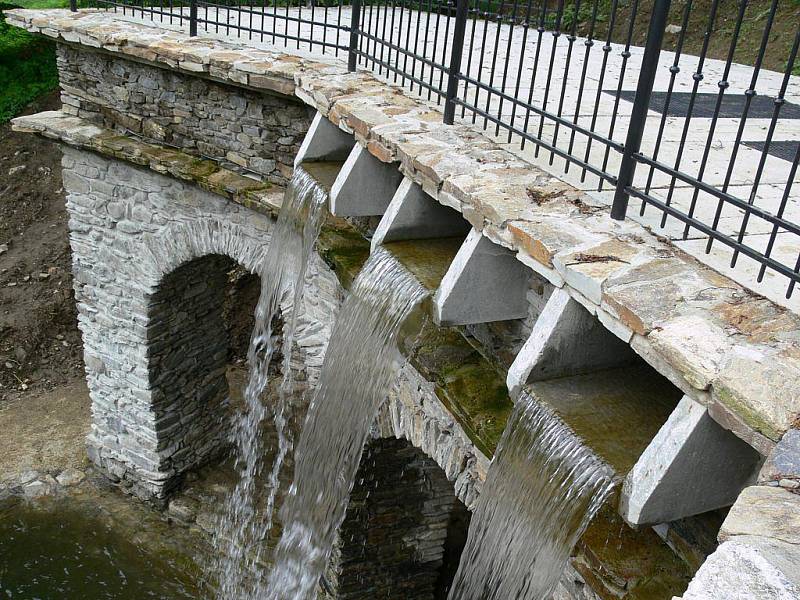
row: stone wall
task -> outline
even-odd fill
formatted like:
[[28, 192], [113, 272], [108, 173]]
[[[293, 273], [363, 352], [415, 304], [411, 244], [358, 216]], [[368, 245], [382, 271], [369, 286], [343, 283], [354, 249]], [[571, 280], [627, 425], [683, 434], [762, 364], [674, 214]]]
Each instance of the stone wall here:
[[452, 540], [450, 554], [458, 558], [465, 542], [469, 517], [466, 508], [455, 498], [453, 487], [437, 464], [409, 442], [395, 438], [384, 438], [371, 441], [366, 447], [350, 498], [346, 517], [340, 529], [338, 542], [328, 577], [332, 596], [341, 600], [402, 598], [410, 600], [445, 598], [447, 587], [454, 573], [452, 568], [443, 570], [448, 539]]
[[[87, 378], [92, 400], [93, 423], [88, 442], [90, 458], [107, 473], [140, 497], [161, 501], [180, 480], [181, 473], [211, 458], [218, 450], [225, 431], [223, 419], [227, 388], [223, 375], [227, 355], [220, 293], [227, 267], [235, 262], [258, 275], [274, 224], [270, 218], [199, 189], [155, 173], [82, 151], [65, 148], [63, 164], [80, 329], [83, 334]], [[300, 311], [291, 363], [300, 387], [316, 381], [341, 292], [334, 274], [314, 255], [309, 268], [307, 284], [314, 287]]]
[[292, 97], [252, 91], [135, 62], [100, 52], [90, 52], [63, 44], [58, 44], [58, 64], [64, 111], [108, 127], [133, 133], [157, 142], [178, 147], [193, 154], [224, 161], [254, 172], [274, 183], [285, 184], [291, 174], [293, 161], [310, 123], [307, 107]]

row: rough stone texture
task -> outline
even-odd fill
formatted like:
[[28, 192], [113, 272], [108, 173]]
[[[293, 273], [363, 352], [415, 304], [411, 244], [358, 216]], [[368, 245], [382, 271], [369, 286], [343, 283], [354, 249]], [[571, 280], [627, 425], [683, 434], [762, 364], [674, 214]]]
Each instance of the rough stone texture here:
[[781, 541], [795, 546], [794, 553], [800, 562], [800, 495], [779, 487], [759, 486], [751, 486], [744, 490], [730, 511], [719, 532], [719, 541], [726, 541], [737, 536], [760, 536]]
[[791, 429], [784, 436], [767, 458], [759, 475], [759, 483], [790, 481], [800, 482], [800, 429]]
[[[92, 460], [142, 498], [163, 500], [183, 472], [209, 459], [220, 449], [226, 429], [220, 422], [228, 392], [223, 375], [226, 362], [220, 296], [227, 267], [235, 261], [257, 275], [269, 241], [272, 223], [270, 218], [178, 181], [93, 154], [66, 148], [63, 162], [80, 327], [83, 332], [87, 377], [92, 398], [93, 426], [87, 443]], [[303, 366], [298, 381], [315, 380], [322, 360], [321, 330], [329, 329], [339, 300], [338, 281], [317, 256], [309, 268], [309, 285], [314, 285], [298, 321], [294, 366]]]
[[[675, 372], [678, 386], [694, 398], [708, 405], [710, 416], [766, 454], [800, 414], [800, 345], [797, 334], [800, 318], [750, 293], [727, 278], [694, 261], [634, 223], [611, 221], [606, 207], [531, 166], [465, 126], [444, 126], [439, 112], [364, 72], [347, 73], [343, 61], [295, 56], [202, 37], [193, 38], [147, 24], [128, 22], [97, 12], [35, 11], [16, 10], [7, 12], [10, 23], [68, 43], [102, 49], [183, 72], [256, 89], [294, 95], [322, 113], [381, 160], [398, 160], [404, 173], [443, 204], [459, 210], [471, 224], [495, 242], [515, 250], [522, 261], [553, 284], [568, 287], [572, 295], [584, 302], [593, 314], [602, 309], [603, 321], [615, 331], [633, 331], [639, 350], [653, 366]], [[698, 345], [694, 327], [686, 328], [687, 319], [711, 336]], [[610, 252], [598, 262], [596, 251]]]
[[157, 142], [180, 148], [192, 154], [224, 161], [255, 172], [278, 184], [285, 184], [292, 171], [293, 161], [310, 123], [307, 107], [291, 96], [260, 93], [222, 84], [98, 52], [88, 52], [63, 44], [58, 45], [58, 65], [64, 112], [122, 132], [129, 132]]
[[403, 439], [385, 438], [368, 442], [349, 500], [347, 514], [341, 528], [327, 577], [332, 592], [329, 596], [341, 599], [390, 599], [400, 597], [411, 600], [440, 598], [442, 588], [452, 576], [465, 540], [470, 517], [466, 509], [455, 497], [452, 486], [439, 466], [422, 452]]
[[738, 539], [724, 543], [703, 564], [683, 596], [683, 600], [768, 600], [796, 600], [800, 595], [800, 587], [797, 575], [800, 571], [800, 561], [796, 554], [787, 553], [787, 544], [762, 538], [748, 539]]

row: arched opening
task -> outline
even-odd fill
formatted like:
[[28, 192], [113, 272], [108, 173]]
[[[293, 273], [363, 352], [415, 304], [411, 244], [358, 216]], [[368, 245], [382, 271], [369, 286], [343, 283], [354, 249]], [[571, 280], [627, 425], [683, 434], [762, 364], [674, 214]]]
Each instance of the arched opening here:
[[214, 254], [199, 258], [182, 265], [164, 277], [157, 291], [149, 298], [147, 326], [148, 354], [148, 372], [158, 452], [163, 462], [161, 471], [173, 477], [165, 491], [174, 486], [186, 470], [195, 468], [220, 455], [225, 448], [231, 391], [238, 389], [244, 379], [244, 364], [260, 289], [260, 279], [226, 256]]
[[394, 438], [371, 440], [366, 446], [359, 470], [326, 579], [329, 597], [341, 599], [388, 599], [392, 598], [442, 600], [446, 598], [464, 546], [471, 515], [455, 495], [454, 489], [437, 463], [407, 441]]

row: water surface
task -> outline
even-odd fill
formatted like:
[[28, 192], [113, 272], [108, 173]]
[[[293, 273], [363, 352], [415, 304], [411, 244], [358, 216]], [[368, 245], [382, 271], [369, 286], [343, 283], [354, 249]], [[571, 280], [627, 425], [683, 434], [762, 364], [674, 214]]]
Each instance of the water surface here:
[[21, 503], [7, 501], [0, 504], [0, 599], [83, 600], [196, 599], [204, 597], [193, 580], [193, 576], [180, 559], [149, 552], [131, 540], [130, 532], [117, 530], [99, 518], [71, 508], [58, 507], [38, 508]]

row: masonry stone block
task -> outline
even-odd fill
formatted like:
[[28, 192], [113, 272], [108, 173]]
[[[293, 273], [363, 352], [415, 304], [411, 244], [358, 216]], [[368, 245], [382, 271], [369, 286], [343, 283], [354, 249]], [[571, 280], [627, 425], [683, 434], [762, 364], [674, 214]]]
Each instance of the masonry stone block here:
[[472, 229], [461, 246], [434, 296], [434, 318], [438, 325], [461, 325], [526, 318], [529, 308], [527, 297], [532, 272], [516, 259], [513, 252], [494, 243], [482, 235], [479, 231]]
[[372, 238], [372, 250], [385, 242], [405, 240], [440, 238], [460, 236], [465, 238], [471, 227], [457, 211], [438, 203], [409, 178], [405, 178], [398, 188], [379, 224]]
[[555, 288], [535, 323], [529, 336], [508, 371], [507, 385], [513, 397], [529, 382], [584, 373], [631, 363], [635, 358], [628, 345], [608, 330], [564, 289]]
[[383, 215], [402, 180], [402, 175], [394, 164], [381, 162], [360, 145], [356, 144], [348, 156], [332, 187], [330, 195], [330, 210], [334, 215], [343, 217], [374, 216]]
[[355, 144], [353, 136], [339, 129], [320, 113], [317, 112], [294, 160], [295, 167], [305, 161], [345, 161]]
[[742, 489], [754, 479], [762, 460], [759, 453], [729, 431], [724, 429], [708, 415], [707, 408], [685, 395], [627, 476], [623, 485], [620, 507], [621, 515], [630, 523], [635, 525], [654, 524], [672, 521], [732, 505]]

